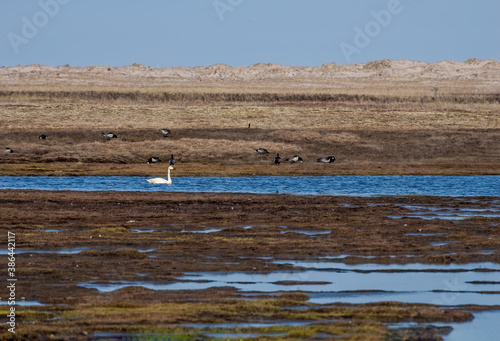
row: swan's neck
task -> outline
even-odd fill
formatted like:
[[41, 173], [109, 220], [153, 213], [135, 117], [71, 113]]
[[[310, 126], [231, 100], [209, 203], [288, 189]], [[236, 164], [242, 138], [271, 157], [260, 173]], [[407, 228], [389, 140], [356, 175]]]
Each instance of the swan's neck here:
[[170, 171], [170, 167], [168, 170], [167, 178], [168, 182], [171, 182]]

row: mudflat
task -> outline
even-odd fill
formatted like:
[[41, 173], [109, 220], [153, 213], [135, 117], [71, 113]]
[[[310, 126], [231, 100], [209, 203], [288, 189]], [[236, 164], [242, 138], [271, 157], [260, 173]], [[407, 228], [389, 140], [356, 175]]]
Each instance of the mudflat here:
[[[206, 334], [222, 330], [226, 333], [264, 333], [264, 338], [277, 333], [283, 339], [304, 339], [319, 334], [356, 339], [400, 339], [404, 337], [426, 337], [436, 340], [450, 329], [427, 327], [433, 322], [460, 322], [472, 319], [471, 310], [500, 308], [499, 306], [463, 306], [451, 309], [446, 306], [389, 302], [362, 304], [311, 304], [307, 293], [293, 290], [279, 293], [256, 292], [252, 298], [230, 286], [214, 287], [203, 290], [188, 290], [189, 280], [185, 290], [155, 290], [142, 287], [140, 283], [182, 284], [181, 276], [188, 273], [244, 271], [249, 274], [259, 274], [296, 269], [291, 264], [275, 264], [274, 260], [305, 260], [320, 261], [333, 256], [342, 257], [341, 264], [396, 264], [415, 263], [444, 265], [457, 262], [457, 268], [472, 262], [499, 262], [500, 237], [498, 233], [498, 215], [487, 216], [498, 198], [489, 197], [467, 198], [435, 197], [377, 197], [373, 198], [277, 195], [221, 194], [206, 193], [66, 192], [3, 190], [0, 194], [1, 228], [15, 233], [16, 251], [17, 300], [38, 301], [44, 306], [17, 306], [18, 320], [16, 338], [21, 339], [86, 339], [109, 333], [146, 337], [150, 333], [171, 337], [209, 338]], [[483, 212], [477, 216], [459, 220], [425, 219], [408, 216], [413, 207], [430, 207], [432, 212], [443, 210]], [[136, 283], [107, 293], [85, 287], [84, 283], [108, 285], [115, 283]], [[397, 322], [423, 322], [422, 327], [393, 329], [388, 327]], [[294, 286], [303, 283], [293, 276], [284, 276], [278, 284]], [[188, 326], [197, 323], [214, 325], [205, 330]], [[216, 323], [236, 324], [232, 327], [217, 327]], [[305, 324], [286, 325], [286, 321], [301, 321]], [[3, 335], [10, 335], [5, 324], [1, 325]], [[304, 279], [308, 285], [323, 285], [322, 281], [309, 283]], [[2, 306], [1, 313], [7, 313], [8, 306]], [[265, 327], [269, 322], [279, 325]], [[254, 322], [265, 326], [253, 326]]]

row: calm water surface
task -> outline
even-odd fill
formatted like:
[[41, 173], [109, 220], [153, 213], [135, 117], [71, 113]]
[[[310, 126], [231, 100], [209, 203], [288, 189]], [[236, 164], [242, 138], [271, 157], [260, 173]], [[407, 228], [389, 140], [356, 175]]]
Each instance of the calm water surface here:
[[28, 177], [21, 177], [2, 176], [0, 180], [0, 189], [70, 190], [75, 191], [140, 191], [144, 192], [156, 191], [179, 192], [216, 192], [270, 194], [278, 192], [287, 194], [306, 195], [372, 196], [385, 195], [419, 195], [442, 196], [500, 196], [500, 176], [327, 176], [281, 177], [264, 176], [252, 177], [173, 177], [173, 185], [153, 185], [146, 182], [149, 177], [96, 176], [86, 177], [48, 177], [44, 176]]
[[[139, 286], [152, 290], [203, 290], [216, 287], [232, 287], [244, 293], [261, 292], [267, 293], [295, 291], [302, 291], [308, 294], [310, 303], [319, 304], [345, 303], [360, 304], [388, 301], [411, 303], [434, 304], [442, 306], [469, 305], [480, 305], [491, 306], [500, 305], [500, 294], [498, 294], [499, 284], [486, 284], [476, 285], [471, 282], [494, 283], [500, 273], [496, 271], [486, 272], [464, 271], [451, 273], [438, 271], [432, 272], [397, 272], [391, 273], [371, 272], [305, 270], [290, 272], [274, 272], [267, 274], [238, 272], [224, 273], [219, 272], [211, 273], [190, 273], [178, 278], [179, 282], [170, 282], [166, 283], [141, 280], [133, 281], [112, 281], [108, 283], [90, 282], [78, 283], [79, 286], [91, 289], [96, 289], [102, 293], [111, 292], [133, 286]], [[283, 284], [282, 281], [298, 281], [294, 285]], [[309, 282], [325, 282], [325, 284], [313, 284]]]

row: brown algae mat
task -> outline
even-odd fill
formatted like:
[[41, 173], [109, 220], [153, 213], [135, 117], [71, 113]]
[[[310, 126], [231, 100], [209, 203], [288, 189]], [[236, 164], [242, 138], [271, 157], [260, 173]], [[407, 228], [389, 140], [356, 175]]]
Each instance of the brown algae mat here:
[[[273, 293], [256, 293], [250, 297], [230, 286], [209, 288], [204, 290], [154, 290], [132, 285], [108, 293], [80, 286], [85, 282], [103, 284], [147, 281], [165, 284], [179, 282], [178, 277], [188, 273], [242, 271], [248, 273], [262, 274], [293, 269], [292, 265], [275, 263], [269, 260], [317, 260], [323, 257], [344, 255], [344, 263], [404, 264], [409, 263], [440, 264], [480, 262], [500, 263], [496, 250], [500, 249], [499, 219], [495, 215], [454, 220], [410, 218], [408, 206], [440, 209], [489, 211], [499, 200], [491, 197], [463, 198], [414, 196], [408, 197], [376, 197], [370, 198], [278, 195], [178, 193], [82, 192], [14, 190], [1, 190], [0, 197], [2, 230], [15, 233], [16, 251], [16, 299], [43, 305], [16, 306], [16, 334], [9, 333], [7, 323], [0, 326], [3, 337], [15, 339], [105, 339], [115, 334], [122, 337], [184, 339], [210, 339], [230, 334], [239, 334], [264, 339], [283, 339], [292, 340], [341, 337], [347, 340], [400, 340], [419, 339], [437, 340], [451, 328], [428, 326], [438, 322], [458, 322], [472, 320], [474, 310], [500, 308], [496, 307], [468, 306], [453, 307], [392, 302], [357, 304], [311, 304], [307, 293], [296, 291]], [[422, 327], [389, 328], [393, 323], [422, 322]], [[9, 306], [0, 306], [2, 316], [9, 314]], [[308, 235], [299, 231], [324, 232], [329, 234]], [[300, 282], [283, 280], [280, 285], [294, 285]], [[7, 256], [2, 256], [2, 265], [7, 269]], [[282, 233], [284, 229], [296, 232]], [[308, 284], [321, 286], [322, 282]]]

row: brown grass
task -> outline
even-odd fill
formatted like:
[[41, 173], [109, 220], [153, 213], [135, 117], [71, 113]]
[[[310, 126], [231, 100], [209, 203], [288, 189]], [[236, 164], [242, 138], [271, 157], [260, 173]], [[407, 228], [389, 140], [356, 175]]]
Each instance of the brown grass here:
[[463, 104], [500, 104], [500, 94], [496, 93], [462, 94], [453, 93], [438, 95], [424, 94], [415, 94], [403, 96], [397, 94], [391, 95], [358, 94], [338, 93], [334, 94], [328, 93], [289, 93], [267, 92], [256, 93], [252, 92], [189, 92], [145, 91], [109, 91], [105, 90], [71, 91], [29, 91], [24, 90], [18, 91], [14, 90], [8, 91], [0, 91], [0, 99], [14, 99], [18, 98], [51, 101], [91, 101], [106, 102], [115, 101], [148, 103], [183, 102], [189, 103], [193, 102], [210, 103], [214, 102], [259, 103], [278, 103], [301, 102], [333, 103], [380, 104], [405, 103], [419, 104], [435, 103], [442, 104], [446, 103]]
[[[100, 135], [100, 131], [92, 130], [48, 132], [48, 140], [39, 140], [37, 133], [12, 132], [0, 134], [0, 143], [15, 150], [12, 154], [1, 152], [0, 157], [3, 174], [16, 174], [16, 169], [40, 174], [44, 168], [55, 170], [62, 168], [58, 164], [74, 165], [65, 174], [88, 172], [88, 165], [94, 165], [94, 171], [99, 171], [99, 164], [103, 164], [102, 171], [132, 175], [165, 174], [165, 164], [146, 165], [147, 158], [157, 156], [166, 163], [172, 153], [178, 161], [176, 175], [222, 174], [231, 175], [267, 174], [272, 175], [296, 175], [381, 174], [465, 174], [472, 171], [477, 174], [495, 174], [498, 170], [498, 142], [500, 131], [491, 129], [431, 131], [423, 130], [397, 131], [379, 131], [312, 129], [307, 130], [245, 129], [178, 129], [172, 137], [163, 138], [158, 130], [114, 130], [119, 138], [108, 140]], [[304, 159], [304, 163], [290, 164], [285, 161], [278, 167], [272, 165], [275, 153], [280, 153], [283, 160], [297, 154]], [[334, 154], [338, 160], [333, 164], [318, 164], [315, 159]], [[263, 157], [254, 151], [260, 147], [265, 147], [271, 152]], [[41, 169], [35, 170], [32, 165], [38, 165]]]
[[204, 105], [154, 104], [80, 103], [37, 103], [16, 102], [16, 103], [0, 103], [2, 114], [0, 121], [4, 131], [49, 131], [67, 129], [77, 130], [84, 129], [112, 130], [123, 129], [160, 129], [166, 126], [170, 129], [195, 128], [246, 128], [250, 122], [252, 128], [299, 129], [314, 128], [378, 130], [438, 129], [463, 128], [500, 128], [499, 112], [492, 109], [488, 111], [461, 110], [449, 111], [434, 110], [426, 111], [407, 105], [405, 110], [379, 109], [375, 108], [320, 105], [314, 103], [309, 106], [304, 106], [299, 103], [289, 103], [283, 106], [277, 105], [266, 106], [262, 105], [240, 104], [221, 105], [211, 104]]
[[[500, 95], [494, 78], [467, 79], [439, 77], [435, 79], [339, 78], [268, 79], [244, 81], [147, 78], [149, 68], [136, 67], [122, 77], [120, 73], [109, 75], [63, 68], [55, 73], [21, 73], [17, 81], [11, 80], [0, 87], [0, 145], [14, 149], [14, 154], [0, 153], [3, 174], [57, 174], [71, 173], [104, 174], [147, 174], [163, 167], [147, 167], [143, 165], [150, 156], [158, 156], [166, 161], [172, 153], [185, 167], [180, 173], [186, 175], [214, 173], [222, 175], [275, 174], [317, 175], [350, 174], [497, 174], [499, 161], [498, 138], [500, 126]], [[304, 158], [304, 164], [270, 169], [275, 152], [285, 158], [297, 154]], [[338, 161], [333, 165], [317, 165], [314, 159], [334, 154]], [[106, 141], [99, 133], [112, 130], [120, 138]], [[267, 148], [272, 154], [268, 157], [261, 157], [254, 152], [259, 147]], [[388, 68], [384, 61], [366, 66], [367, 70]], [[165, 127], [174, 131], [171, 137], [163, 139], [159, 130]], [[55, 74], [69, 77], [66, 85], [57, 81]], [[48, 140], [40, 141], [37, 137], [43, 133], [50, 135]], [[49, 76], [43, 83], [43, 75]]]

